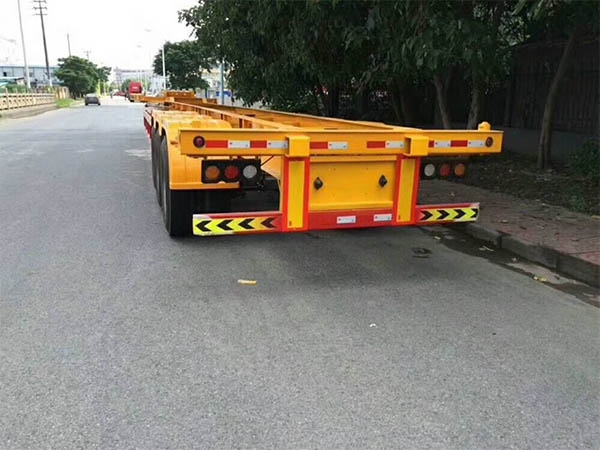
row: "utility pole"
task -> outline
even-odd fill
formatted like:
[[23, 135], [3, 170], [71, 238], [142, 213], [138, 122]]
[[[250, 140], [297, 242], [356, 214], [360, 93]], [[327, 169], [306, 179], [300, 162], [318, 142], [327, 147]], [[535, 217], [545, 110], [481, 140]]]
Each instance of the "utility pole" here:
[[24, 72], [27, 88], [31, 88], [29, 73], [29, 69], [26, 56], [26, 52], [23, 27], [22, 21], [21, 10], [20, 0], [17, 0], [18, 12], [19, 21], [22, 46], [23, 50], [24, 66]]
[[71, 57], [71, 53], [70, 38], [69, 33], [67, 33], [67, 37], [68, 51], [69, 57]]
[[165, 45], [163, 42], [162, 49], [162, 63], [163, 83], [163, 91], [166, 92], [166, 82], [165, 55]]
[[91, 52], [88, 50], [84, 51], [84, 52], [86, 55], [86, 59], [90, 60], [90, 56], [89, 56]]
[[33, 9], [39, 13], [41, 22], [42, 31], [44, 48], [45, 56], [46, 67], [46, 71], [48, 82], [49, 87], [52, 87], [52, 80], [50, 75], [48, 55], [47, 49], [47, 45], [45, 33], [44, 19], [43, 18], [47, 13], [47, 0], [33, 0], [34, 5]]

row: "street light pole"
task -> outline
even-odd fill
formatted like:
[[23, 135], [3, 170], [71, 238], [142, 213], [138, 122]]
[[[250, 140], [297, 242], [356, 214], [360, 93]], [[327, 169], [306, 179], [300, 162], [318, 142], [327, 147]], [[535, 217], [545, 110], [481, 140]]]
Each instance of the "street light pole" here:
[[[166, 91], [166, 73], [165, 52], [165, 44], [163, 40], [162, 49], [161, 47], [162, 59], [162, 71], [163, 81], [162, 83], [163, 87], [163, 91]], [[143, 30], [148, 33], [152, 33], [153, 31], [152, 29], [146, 28]], [[153, 67], [152, 70], [154, 71]], [[152, 60], [151, 63], [152, 65]]]
[[24, 36], [22, 20], [20, 0], [17, 0], [20, 31], [23, 51], [25, 78], [27, 88], [31, 88], [29, 73], [29, 69], [26, 56], [26, 52]]
[[163, 91], [167, 92], [166, 91], [166, 72], [165, 53], [165, 46], [163, 41], [162, 50], [162, 63], [163, 83]]

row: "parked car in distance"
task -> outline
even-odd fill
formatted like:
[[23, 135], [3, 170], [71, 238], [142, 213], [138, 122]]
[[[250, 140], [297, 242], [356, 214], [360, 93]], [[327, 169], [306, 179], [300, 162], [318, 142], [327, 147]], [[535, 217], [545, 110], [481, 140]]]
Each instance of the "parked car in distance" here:
[[100, 99], [98, 95], [93, 93], [89, 93], [91, 94], [86, 94], [84, 101], [85, 105], [87, 106], [91, 104], [98, 104], [96, 105], [100, 106]]

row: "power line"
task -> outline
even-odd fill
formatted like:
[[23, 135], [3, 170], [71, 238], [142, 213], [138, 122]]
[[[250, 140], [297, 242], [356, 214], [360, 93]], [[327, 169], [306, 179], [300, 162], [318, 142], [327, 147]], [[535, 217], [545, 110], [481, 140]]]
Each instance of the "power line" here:
[[52, 80], [50, 75], [48, 54], [47, 49], [47, 45], [45, 31], [44, 20], [44, 16], [47, 15], [47, 0], [33, 0], [33, 8], [40, 16], [42, 32], [44, 48], [46, 67], [46, 72], [48, 80], [48, 85], [52, 88]]

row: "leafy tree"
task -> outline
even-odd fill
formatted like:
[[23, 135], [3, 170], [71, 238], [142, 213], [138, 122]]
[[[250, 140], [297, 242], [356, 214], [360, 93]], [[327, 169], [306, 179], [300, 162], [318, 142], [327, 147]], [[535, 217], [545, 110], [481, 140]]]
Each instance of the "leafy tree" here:
[[[204, 89], [209, 87], [207, 82], [201, 78], [201, 68], [210, 69], [213, 58], [206, 56], [196, 41], [185, 40], [180, 42], [169, 42], [165, 43], [165, 61], [166, 73], [171, 87], [177, 89], [199, 88]], [[162, 49], [154, 56], [153, 69], [156, 74], [162, 75]]]
[[546, 97], [544, 112], [542, 120], [538, 149], [537, 164], [539, 169], [548, 169], [551, 165], [551, 149], [552, 123], [558, 91], [568, 67], [573, 50], [581, 37], [587, 34], [598, 34], [598, 25], [600, 21], [598, 5], [594, 2], [570, 0], [536, 0], [532, 2], [520, 0], [515, 10], [515, 14], [523, 14], [528, 24], [531, 38], [535, 40], [554, 38], [562, 38], [566, 40], [559, 63], [556, 69]]
[[458, 55], [463, 69], [471, 86], [471, 98], [467, 128], [472, 129], [476, 128], [480, 118], [480, 112], [484, 95], [487, 91], [507, 78], [511, 65], [514, 46], [524, 40], [524, 23], [522, 19], [514, 15], [513, 11], [516, 1], [512, 0], [501, 0], [492, 2], [484, 0], [456, 2], [452, 5], [457, 9], [454, 18], [457, 30], [457, 38], [462, 43]]
[[109, 88], [109, 84], [108, 82], [109, 76], [112, 70], [110, 67], [103, 66], [103, 67], [97, 67], [99, 82], [101, 93], [105, 93], [108, 92]]
[[274, 2], [267, 0], [248, 1], [240, 0], [205, 0], [195, 7], [180, 12], [180, 19], [193, 27], [199, 44], [206, 54], [213, 54], [217, 61], [223, 60], [231, 65], [229, 83], [247, 103], [262, 101], [278, 108], [324, 110], [327, 115], [336, 115], [339, 108], [339, 97], [341, 89], [349, 87], [353, 79], [358, 79], [361, 75], [360, 66], [366, 66], [367, 59], [357, 57], [359, 46], [347, 46], [346, 34], [350, 25], [358, 25], [366, 11], [367, 2], [313, 1], [288, 1]]
[[98, 67], [89, 60], [75, 56], [59, 59], [59, 66], [55, 73], [58, 78], [68, 87], [72, 96], [78, 97], [90, 92], [94, 92], [100, 79], [100, 72]]

